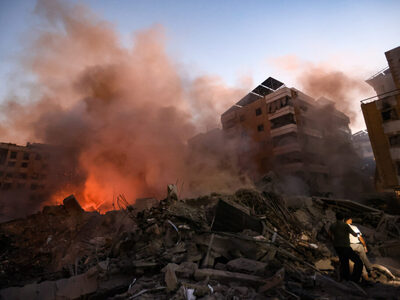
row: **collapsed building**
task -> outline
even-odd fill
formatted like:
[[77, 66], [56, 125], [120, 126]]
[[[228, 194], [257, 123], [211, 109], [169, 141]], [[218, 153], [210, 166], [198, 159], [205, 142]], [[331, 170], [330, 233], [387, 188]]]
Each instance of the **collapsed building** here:
[[[117, 199], [119, 210], [110, 211], [102, 215], [95, 211], [91, 212], [84, 211], [73, 196], [67, 197], [62, 205], [45, 207], [42, 211], [25, 218], [0, 224], [0, 299], [26, 299], [41, 300], [64, 299], [172, 299], [178, 300], [253, 299], [350, 299], [397, 299], [400, 287], [399, 240], [400, 216], [390, 215], [378, 209], [351, 201], [316, 197], [283, 197], [272, 192], [241, 189], [232, 194], [211, 194], [196, 198], [182, 199], [177, 198], [177, 189], [169, 186], [167, 198], [146, 208], [128, 203], [121, 194]], [[338, 261], [328, 234], [329, 227], [335, 220], [335, 215], [338, 211], [352, 215], [367, 242], [372, 269], [366, 285], [359, 285], [345, 281], [339, 282]]]
[[[345, 114], [336, 109], [333, 101], [323, 98], [316, 100], [295, 88], [288, 88], [282, 82], [270, 77], [222, 114], [221, 119], [223, 130], [227, 139], [233, 139], [237, 141], [237, 152], [239, 165], [256, 179], [271, 170], [291, 180], [287, 187], [294, 186], [294, 193], [329, 194], [347, 185], [349, 174], [353, 174], [360, 169], [360, 161], [351, 143], [351, 132], [349, 128], [350, 120]], [[339, 195], [344, 196], [343, 191], [339, 191]]]
[[381, 191], [395, 191], [398, 197], [400, 194], [400, 112], [400, 46], [385, 53], [388, 64], [388, 67], [369, 78], [366, 82], [373, 87], [377, 95], [361, 101], [361, 106], [375, 158], [377, 170], [375, 180], [376, 188]]

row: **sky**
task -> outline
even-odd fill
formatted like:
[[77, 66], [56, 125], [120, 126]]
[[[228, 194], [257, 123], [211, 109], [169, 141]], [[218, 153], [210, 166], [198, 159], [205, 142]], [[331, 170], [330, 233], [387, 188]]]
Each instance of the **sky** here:
[[[299, 74], [281, 67], [275, 62], [282, 57], [293, 57], [302, 62], [328, 65], [366, 79], [387, 65], [384, 52], [400, 45], [400, 19], [398, 15], [400, 8], [400, 1], [286, 1], [232, 1], [146, 0], [141, 1], [127, 0], [82, 0], [95, 14], [114, 25], [121, 38], [121, 43], [129, 45], [135, 32], [157, 25], [162, 25], [165, 31], [167, 50], [170, 57], [185, 70], [185, 75], [192, 78], [206, 74], [219, 77], [230, 86], [238, 85], [245, 80], [255, 86], [269, 76], [273, 76], [290, 86], [296, 85]], [[18, 82], [30, 81], [28, 75], [24, 78], [14, 76], [25, 51], [30, 31], [40, 25], [39, 17], [34, 14], [36, 0], [0, 0], [0, 102], [11, 92], [18, 94]], [[362, 99], [353, 99], [357, 102]]]

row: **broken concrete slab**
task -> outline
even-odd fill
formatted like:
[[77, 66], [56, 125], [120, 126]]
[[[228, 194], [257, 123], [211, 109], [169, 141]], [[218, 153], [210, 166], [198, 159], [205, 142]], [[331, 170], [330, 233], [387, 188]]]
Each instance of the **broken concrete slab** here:
[[240, 273], [211, 269], [197, 269], [194, 275], [195, 279], [199, 281], [208, 278], [219, 281], [222, 283], [239, 282], [243, 284], [247, 284], [253, 286], [259, 286], [265, 283], [265, 279], [261, 277], [257, 276]]
[[74, 195], [70, 195], [63, 200], [63, 204], [66, 210], [70, 213], [80, 213], [84, 211], [77, 200]]
[[170, 263], [164, 268], [165, 272], [165, 282], [167, 286], [167, 290], [171, 292], [172, 291], [176, 290], [178, 287], [178, 280], [176, 276], [175, 271], [178, 266], [176, 264], [172, 264]]
[[214, 222], [213, 222], [211, 230], [216, 231], [236, 232], [240, 232], [247, 228], [259, 233], [262, 233], [263, 228], [262, 224], [260, 220], [247, 214], [242, 210], [225, 201], [221, 200], [218, 203], [216, 208]]
[[267, 264], [262, 262], [245, 258], [238, 258], [228, 262], [226, 266], [229, 271], [237, 272], [242, 273], [259, 275], [263, 275], [267, 266]]

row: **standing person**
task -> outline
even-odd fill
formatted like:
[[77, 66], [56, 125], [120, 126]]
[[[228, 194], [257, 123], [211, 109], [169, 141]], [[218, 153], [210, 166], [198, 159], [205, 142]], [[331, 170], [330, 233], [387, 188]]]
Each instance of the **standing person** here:
[[359, 256], [363, 263], [365, 267], [368, 274], [370, 275], [371, 265], [371, 264], [366, 254], [368, 252], [365, 240], [364, 240], [360, 231], [356, 226], [352, 224], [352, 218], [348, 217], [345, 221], [356, 234], [357, 232], [357, 237], [355, 237], [349, 234], [350, 246]]
[[[353, 250], [350, 246], [349, 234], [356, 236], [358, 235], [344, 222], [344, 217], [342, 213], [338, 212], [336, 215], [337, 223], [332, 224], [330, 228], [330, 234], [333, 239], [333, 245], [338, 256], [339, 256], [340, 266], [340, 274], [342, 280], [351, 280], [358, 283], [360, 280], [363, 264], [360, 258]], [[354, 267], [352, 275], [350, 277], [349, 264], [349, 259], [354, 262]]]

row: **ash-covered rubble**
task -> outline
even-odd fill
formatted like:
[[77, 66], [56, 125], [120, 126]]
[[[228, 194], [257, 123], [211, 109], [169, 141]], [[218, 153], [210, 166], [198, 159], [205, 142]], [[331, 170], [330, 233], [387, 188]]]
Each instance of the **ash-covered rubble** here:
[[[130, 206], [123, 197], [119, 197], [120, 210], [110, 211], [103, 215], [96, 212], [83, 211], [73, 196], [66, 198], [63, 205], [45, 207], [41, 212], [22, 219], [0, 224], [0, 296], [5, 299], [216, 299], [398, 299], [400, 292], [400, 239], [400, 217], [386, 214], [379, 210], [347, 200], [304, 197], [283, 197], [271, 192], [262, 192], [242, 189], [231, 195], [213, 194], [193, 199], [177, 200], [176, 189], [170, 187], [167, 199], [158, 202], [153, 199], [143, 199], [137, 202], [142, 208]], [[334, 220], [336, 210], [351, 214], [355, 223], [363, 233], [369, 248], [368, 256], [375, 264], [367, 285], [338, 281], [338, 261], [326, 231]]]

